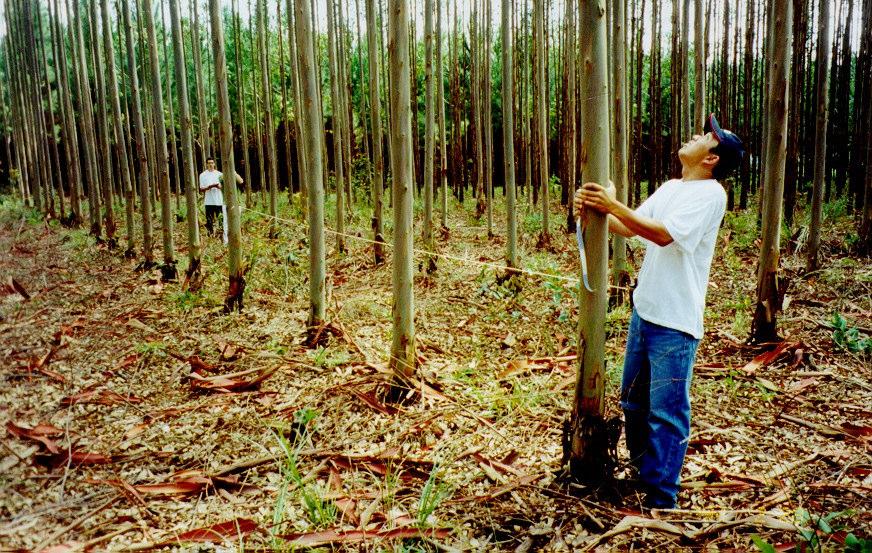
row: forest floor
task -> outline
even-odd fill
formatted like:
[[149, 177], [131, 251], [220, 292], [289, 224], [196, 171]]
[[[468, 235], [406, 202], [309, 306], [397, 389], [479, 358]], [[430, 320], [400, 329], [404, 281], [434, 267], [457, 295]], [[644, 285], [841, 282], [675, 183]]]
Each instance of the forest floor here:
[[[184, 292], [180, 283], [160, 283], [158, 271], [136, 271], [137, 262], [94, 242], [84, 230], [63, 229], [6, 200], [0, 206], [0, 422], [5, 428], [0, 464], [0, 545], [3, 551], [145, 550], [164, 547], [179, 550], [520, 551], [623, 550], [832, 550], [872, 536], [872, 367], [868, 339], [872, 325], [872, 264], [850, 254], [851, 221], [829, 206], [821, 271], [804, 276], [801, 255], [785, 254], [781, 263], [790, 282], [789, 304], [778, 322], [785, 341], [777, 345], [746, 346], [753, 307], [757, 232], [752, 214], [728, 213], [715, 256], [707, 307], [707, 330], [694, 368], [692, 433], [677, 511], [641, 512], [639, 497], [569, 486], [560, 480], [562, 426], [570, 411], [576, 367], [577, 284], [562, 279], [579, 275], [574, 238], [554, 228], [552, 252], [538, 252], [533, 245], [542, 220], [526, 206], [521, 217], [523, 267], [538, 274], [499, 284], [499, 270], [481, 263], [503, 264], [504, 238], [488, 239], [485, 221], [472, 218], [473, 206], [452, 205], [448, 234], [439, 238], [439, 252], [471, 262], [440, 258], [437, 272], [427, 276], [418, 258], [415, 286], [419, 400], [400, 407], [383, 403], [391, 329], [391, 265], [373, 266], [370, 245], [350, 238], [346, 255], [335, 253], [335, 237], [328, 234], [328, 319], [323, 346], [308, 350], [303, 344], [308, 305], [306, 230], [297, 211], [283, 204], [278, 239], [268, 240], [269, 221], [251, 210], [244, 212], [245, 251], [250, 267], [243, 313], [223, 315], [227, 255], [219, 239], [204, 237], [204, 286], [197, 293]], [[614, 417], [630, 308], [611, 311], [607, 323], [607, 411]], [[363, 207], [353, 214], [349, 234], [367, 237], [368, 215]], [[175, 228], [180, 274], [186, 262], [184, 225]], [[498, 235], [503, 233], [504, 210], [497, 204], [494, 219]], [[633, 240], [631, 261], [638, 267], [644, 250]]]

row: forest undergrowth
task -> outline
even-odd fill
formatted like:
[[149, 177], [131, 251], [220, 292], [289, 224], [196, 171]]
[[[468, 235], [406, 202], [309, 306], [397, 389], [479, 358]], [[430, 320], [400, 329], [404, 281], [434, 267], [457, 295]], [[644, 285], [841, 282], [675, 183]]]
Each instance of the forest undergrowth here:
[[[759, 233], [752, 213], [729, 213], [722, 228], [709, 289], [706, 333], [694, 368], [692, 433], [677, 511], [641, 512], [638, 496], [618, 484], [591, 491], [561, 480], [562, 429], [571, 407], [576, 365], [577, 285], [561, 278], [579, 276], [575, 238], [554, 227], [551, 252], [534, 249], [541, 219], [529, 209], [520, 219], [523, 268], [541, 274], [502, 279], [503, 237], [488, 239], [485, 223], [472, 217], [474, 198], [467, 206], [451, 205], [448, 230], [438, 240], [440, 253], [471, 261], [440, 258], [436, 272], [427, 275], [425, 259], [416, 259], [415, 300], [419, 371], [407, 404], [386, 404], [391, 325], [390, 263], [374, 267], [370, 245], [353, 237], [368, 237], [368, 215], [362, 203], [352, 215], [346, 254], [335, 252], [335, 237], [328, 235], [328, 317], [317, 349], [304, 346], [308, 301], [306, 227], [296, 207], [282, 205], [277, 238], [268, 240], [270, 221], [255, 211], [243, 211], [243, 251], [249, 252], [245, 307], [241, 314], [223, 314], [227, 259], [220, 238], [204, 237], [202, 289], [186, 292], [180, 283], [161, 283], [159, 271], [137, 272], [136, 263], [94, 241], [85, 230], [65, 229], [6, 199], [0, 206], [0, 375], [0, 420], [6, 429], [0, 463], [0, 543], [5, 550], [61, 551], [223, 548], [227, 550], [474, 551], [667, 550], [869, 550], [872, 480], [872, 266], [851, 254], [850, 221], [839, 204], [828, 206], [820, 270], [806, 276], [802, 251], [782, 256], [789, 302], [779, 322], [784, 342], [762, 346], [746, 345], [754, 302]], [[607, 320], [607, 411], [619, 415], [617, 399], [630, 307], [612, 308]], [[641, 243], [632, 241], [630, 260], [637, 268], [644, 254]], [[501, 196], [496, 198], [495, 221], [505, 220]], [[183, 225], [177, 226], [178, 244], [185, 244]]]

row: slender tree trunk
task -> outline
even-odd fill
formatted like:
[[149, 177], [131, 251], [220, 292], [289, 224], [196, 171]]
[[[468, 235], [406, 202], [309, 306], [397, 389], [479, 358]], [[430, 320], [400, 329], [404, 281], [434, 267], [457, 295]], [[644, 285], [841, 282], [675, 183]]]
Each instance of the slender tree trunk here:
[[324, 196], [321, 140], [323, 127], [320, 110], [318, 107], [319, 83], [313, 50], [310, 0], [294, 0], [294, 12], [299, 73], [301, 88], [300, 92], [302, 123], [302, 134], [301, 139], [305, 141], [305, 174], [308, 180], [309, 253], [310, 267], [309, 283], [310, 289], [310, 312], [309, 316], [310, 338], [314, 336], [318, 328], [323, 324], [326, 312], [324, 214]]
[[132, 200], [132, 187], [126, 148], [124, 142], [123, 118], [121, 110], [116, 73], [115, 59], [109, 14], [108, 0], [100, 0], [103, 29], [103, 43], [108, 81], [108, 93], [113, 115], [115, 155], [119, 163], [121, 175], [121, 184], [126, 200], [126, 216], [127, 248], [125, 255], [133, 257], [135, 245], [134, 226], [134, 212]]
[[76, 43], [75, 49], [77, 61], [77, 87], [79, 94], [79, 112], [84, 132], [84, 139], [83, 144], [87, 161], [84, 165], [85, 169], [85, 180], [88, 184], [88, 195], [90, 230], [92, 235], [100, 237], [102, 230], [100, 211], [100, 198], [98, 192], [100, 188], [100, 178], [97, 166], [96, 150], [94, 132], [93, 102], [91, 98], [91, 90], [87, 80], [88, 75], [84, 44], [81, 9], [78, 3], [74, 2], [75, 11]]
[[332, 142], [334, 157], [334, 168], [336, 195], [337, 250], [341, 253], [345, 251], [344, 225], [345, 221], [345, 172], [343, 140], [344, 120], [340, 73], [341, 69], [338, 64], [337, 45], [337, 26], [335, 20], [333, 0], [327, 0], [328, 32], [328, 48], [329, 72], [331, 87], [332, 121]]
[[300, 192], [300, 205], [303, 216], [308, 218], [308, 179], [306, 175], [305, 151], [304, 141], [302, 137], [301, 90], [301, 85], [298, 67], [298, 59], [296, 45], [294, 15], [293, 0], [287, 0], [287, 8], [289, 24], [289, 55], [291, 62], [290, 67], [293, 83], [293, 111], [299, 188]]
[[681, 59], [682, 69], [681, 92], [681, 132], [680, 143], [690, 139], [691, 138], [693, 125], [691, 117], [690, 74], [689, 68], [690, 66], [689, 38], [690, 24], [690, 0], [683, 0], [682, 12], [681, 45]]
[[373, 200], [373, 208], [372, 227], [375, 241], [374, 248], [374, 264], [379, 265], [384, 262], [383, 194], [384, 186], [384, 155], [382, 150], [383, 142], [380, 109], [380, 93], [377, 49], [378, 45], [378, 39], [376, 33], [379, 27], [375, 15], [374, 0], [366, 0], [366, 18], [369, 66], [370, 119], [372, 123], [373, 161], [373, 169], [371, 187], [371, 193]]
[[436, 84], [436, 101], [438, 108], [437, 118], [438, 122], [439, 164], [438, 177], [441, 191], [440, 196], [440, 208], [441, 226], [444, 231], [448, 228], [447, 216], [448, 212], [447, 152], [445, 140], [446, 131], [443, 64], [442, 63], [442, 13], [441, 0], [436, 0]]
[[97, 92], [96, 115], [98, 147], [100, 153], [99, 166], [101, 173], [101, 185], [106, 237], [110, 248], [113, 248], [116, 244], [115, 236], [116, 226], [114, 214], [114, 208], [112, 168], [112, 158], [110, 154], [109, 135], [109, 123], [106, 113], [107, 101], [104, 82], [105, 74], [102, 58], [97, 38], [98, 30], [97, 0], [89, 0], [90, 15], [89, 22], [91, 41], [91, 53], [93, 57], [95, 80], [95, 87]]
[[[46, 139], [49, 144], [51, 159], [50, 169], [52, 178], [58, 197], [58, 213], [63, 217], [65, 209], [63, 182], [64, 178], [62, 174], [59, 154], [57, 146], [57, 136], [55, 132], [55, 114], [54, 103], [49, 78], [47, 57], [45, 51], [45, 35], [43, 26], [41, 9], [37, 9], [36, 13], [39, 38], [39, 50], [43, 77], [46, 94], [50, 128], [46, 129], [47, 133]], [[57, 70], [55, 72], [55, 80], [59, 94], [60, 90]]]
[[[585, 238], [591, 282], [594, 292], [589, 292], [579, 285], [581, 319], [579, 325], [579, 362], [574, 401], [566, 439], [564, 456], [568, 458], [570, 471], [574, 478], [601, 483], [610, 474], [613, 465], [609, 458], [607, 431], [604, 420], [605, 344], [605, 320], [607, 305], [608, 273], [608, 241], [607, 218], [597, 213], [590, 213]], [[585, 123], [582, 132], [582, 143], [587, 156], [581, 181], [607, 184], [609, 176], [609, 150], [607, 49], [606, 44], [607, 22], [599, 0], [582, 0], [580, 14], [581, 32], [581, 55], [586, 61], [582, 75], [582, 109]]]
[[249, 135], [247, 126], [246, 109], [246, 103], [244, 94], [245, 88], [245, 84], [242, 70], [241, 49], [240, 16], [236, 4], [236, 0], [233, 0], [234, 6], [233, 10], [234, 14], [234, 48], [236, 72], [236, 84], [237, 116], [240, 127], [240, 146], [242, 150], [244, 175], [245, 201], [245, 205], [251, 205], [251, 169], [249, 155]]
[[[625, 45], [626, 41], [626, 17], [624, 0], [616, 0], [613, 9], [613, 30], [611, 34], [612, 86], [611, 94], [613, 107], [614, 153], [613, 157], [614, 167], [613, 173], [617, 199], [626, 205], [628, 198], [628, 138], [626, 59]], [[620, 305], [627, 300], [627, 294], [620, 289], [629, 287], [630, 281], [628, 270], [626, 252], [626, 239], [616, 232], [612, 237], [612, 281], [619, 287], [614, 289], [613, 299]], [[683, 55], [687, 52], [685, 47]], [[689, 97], [684, 95], [685, 100]]]
[[[425, 249], [432, 252], [435, 248], [433, 226], [434, 170], [435, 141], [437, 137], [434, 132], [435, 118], [434, 85], [433, 62], [434, 55], [433, 0], [425, 0], [424, 29], [425, 58], [424, 62], [425, 72], [425, 110], [424, 187], [424, 206], [423, 239]], [[436, 269], [435, 257], [428, 256], [428, 272]]]
[[143, 233], [143, 254], [144, 260], [140, 266], [145, 269], [149, 269], [154, 266], [151, 195], [150, 190], [151, 182], [150, 167], [148, 162], [147, 147], [141, 110], [140, 92], [134, 44], [132, 37], [131, 13], [128, 4], [128, 0], [121, 0], [120, 16], [124, 16], [122, 26], [124, 30], [127, 61], [127, 66], [131, 97], [130, 106], [133, 119], [135, 154], [138, 170], [138, 176]]
[[178, 213], [180, 203], [181, 185], [181, 175], [178, 156], [178, 150], [176, 133], [175, 112], [175, 108], [173, 98], [173, 90], [171, 74], [171, 67], [169, 49], [167, 41], [167, 30], [165, 12], [161, 4], [161, 14], [162, 34], [161, 45], [164, 53], [166, 86], [167, 110], [169, 117], [169, 163], [173, 168], [172, 191], [175, 203], [175, 209]]
[[275, 238], [277, 231], [275, 224], [277, 213], [277, 169], [275, 135], [273, 120], [272, 89], [269, 75], [267, 34], [268, 30], [268, 13], [265, 0], [258, 0], [258, 35], [263, 105], [264, 129], [266, 136], [266, 149], [265, 153], [268, 164], [261, 162], [265, 165], [261, 170], [262, 175], [266, 172], [266, 182], [262, 182], [262, 186], [268, 186], [269, 194], [269, 213], [272, 218], [270, 225], [270, 236]]
[[576, 44], [575, 19], [576, 9], [574, 4], [567, 4], [566, 8], [567, 16], [567, 25], [564, 52], [564, 75], [565, 87], [563, 117], [563, 126], [561, 150], [563, 161], [563, 170], [561, 178], [562, 195], [561, 201], [567, 211], [567, 231], [574, 234], [576, 225], [573, 210], [571, 206], [574, 190], [577, 186], [576, 171], [577, 166], [576, 159], [576, 96]]
[[517, 229], [515, 169], [513, 106], [513, 46], [512, 29], [513, 9], [512, 0], [502, 0], [501, 27], [502, 51], [502, 99], [504, 167], [506, 198], [507, 222], [507, 241], [506, 262], [508, 268], [517, 268], [519, 264], [517, 246]]
[[815, 156], [811, 213], [811, 221], [809, 231], [807, 257], [807, 271], [814, 271], [819, 267], [820, 227], [823, 211], [823, 187], [826, 159], [828, 104], [828, 73], [826, 69], [829, 64], [831, 45], [830, 40], [830, 2], [826, 0], [820, 0], [818, 27], [817, 53], [815, 65], [816, 69], [816, 86], [815, 93], [816, 99]]
[[240, 210], [237, 199], [236, 173], [233, 149], [233, 139], [229, 99], [223, 24], [219, 4], [220, 0], [209, 0], [209, 10], [211, 23], [212, 49], [215, 71], [215, 80], [217, 96], [219, 125], [219, 138], [222, 162], [223, 184], [223, 194], [227, 208], [228, 226], [228, 263], [229, 285], [224, 308], [227, 313], [231, 312], [234, 308], [241, 312], [243, 305], [243, 297], [245, 285], [245, 269], [242, 264], [241, 253], [241, 233]]
[[[548, 144], [548, 88], [546, 76], [546, 60], [547, 52], [545, 44], [545, 19], [544, 1], [538, 0], [534, 2], [533, 30], [535, 46], [534, 67], [535, 74], [534, 81], [534, 92], [536, 140], [537, 144], [536, 153], [538, 160], [538, 176], [542, 206], [542, 232], [539, 239], [538, 247], [548, 247], [550, 240], [549, 199], [549, 167]], [[607, 121], [608, 114], [603, 115]]]
[[[693, 126], [695, 134], [702, 134], [705, 116], [706, 94], [705, 86], [706, 80], [706, 44], [707, 38], [704, 34], [705, 18], [707, 14], [703, 10], [703, 0], [694, 0], [695, 22], [694, 28], [695, 30], [694, 45], [695, 51], [695, 83], [694, 88], [695, 98], [693, 122]], [[753, 2], [757, 0], [750, 0]]]
[[151, 7], [151, 0], [142, 0], [142, 7], [149, 48], [149, 69], [151, 78], [152, 114], [155, 127], [155, 136], [157, 179], [160, 195], [162, 229], [163, 263], [161, 267], [163, 281], [175, 280], [177, 276], [176, 262], [174, 252], [173, 219], [170, 201], [170, 195], [166, 133], [164, 117], [162, 87], [157, 50], [155, 30]]
[[409, 14], [406, 0], [389, 0], [388, 37], [391, 81], [394, 85], [390, 95], [392, 158], [392, 177], [394, 248], [392, 260], [393, 270], [392, 284], [393, 290], [393, 335], [389, 367], [395, 376], [389, 399], [396, 401], [403, 399], [410, 390], [416, 370], [413, 282], [413, 250], [412, 205], [414, 190], [414, 176], [410, 101], [409, 34], [408, 30]]
[[290, 142], [290, 122], [288, 114], [288, 100], [287, 85], [285, 69], [284, 40], [282, 36], [282, 32], [281, 3], [276, 3], [277, 25], [277, 38], [279, 49], [280, 84], [281, 98], [282, 122], [284, 130], [284, 155], [285, 159], [286, 183], [288, 198], [288, 204], [291, 205], [293, 201], [293, 195]]
[[492, 31], [492, 0], [484, 0], [485, 4], [484, 15], [485, 19], [483, 49], [484, 61], [483, 65], [484, 71], [484, 78], [482, 82], [484, 91], [482, 98], [483, 106], [483, 112], [484, 151], [485, 183], [486, 211], [488, 234], [489, 238], [494, 238], [493, 225], [493, 137], [492, 94], [491, 55]]
[[[198, 178], [194, 160], [192, 115], [189, 103], [183, 38], [178, 0], [170, 0], [169, 4], [174, 58], [175, 78], [179, 96], [179, 108], [183, 170], [185, 189], [187, 220], [188, 254], [188, 267], [186, 271], [185, 284], [188, 288], [196, 290], [201, 286], [201, 247], [198, 218]], [[223, 179], [226, 187], [229, 180], [233, 182], [231, 186], [235, 189], [234, 175], [230, 173], [230, 178]]]
[[[191, 0], [192, 14], [191, 37], [197, 99], [198, 117], [198, 127], [200, 138], [200, 151], [201, 155], [200, 166], [205, 167], [207, 158], [212, 157], [209, 130], [209, 119], [206, 113], [206, 103], [203, 82], [203, 69], [201, 59], [201, 51], [202, 45], [199, 32], [200, 28], [199, 17], [199, 0]], [[249, 14], [254, 13], [249, 8]]]
[[788, 95], [790, 72], [788, 56], [791, 47], [792, 29], [792, 0], [774, 0], [768, 30], [771, 51], [767, 105], [768, 133], [766, 137], [762, 216], [762, 239], [757, 279], [757, 300], [752, 326], [752, 340], [756, 343], [777, 341], [777, 314], [781, 309], [787, 282], [778, 278], [781, 218], [786, 150]]

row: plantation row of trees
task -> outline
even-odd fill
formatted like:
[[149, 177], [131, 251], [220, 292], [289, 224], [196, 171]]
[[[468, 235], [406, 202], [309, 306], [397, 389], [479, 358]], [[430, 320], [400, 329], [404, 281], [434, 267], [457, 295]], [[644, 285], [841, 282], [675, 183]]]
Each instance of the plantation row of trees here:
[[[325, 322], [325, 194], [335, 194], [336, 249], [342, 252], [350, 206], [366, 202], [372, 213], [373, 262], [385, 262], [385, 212], [392, 213], [394, 326], [390, 365], [397, 377], [396, 400], [415, 376], [413, 277], [413, 199], [420, 195], [424, 207], [420, 230], [424, 249], [437, 251], [436, 218], [446, 228], [450, 197], [473, 195], [490, 237], [500, 232], [493, 215], [495, 188], [506, 196], [506, 266], [521, 267], [517, 225], [518, 197], [541, 213], [542, 227], [537, 247], [548, 248], [556, 212], [573, 232], [575, 223], [568, 206], [579, 183], [614, 181], [619, 199], [635, 205], [678, 170], [676, 152], [712, 111], [743, 138], [749, 152], [738, 175], [726, 183], [731, 208], [746, 208], [756, 196], [762, 230], [754, 340], [774, 340], [784, 287], [778, 276], [782, 220], [793, 226], [795, 214], [809, 212], [809, 269], [817, 265], [822, 202], [841, 198], [856, 215], [859, 252], [870, 252], [872, 238], [872, 0], [689, 1], [638, 0], [562, 2], [423, 0], [401, 0], [246, 0], [222, 2], [127, 0], [5, 0], [0, 122], [5, 148], [2, 165], [7, 182], [27, 204], [71, 226], [88, 224], [92, 234], [115, 248], [122, 217], [126, 254], [154, 268], [154, 231], [160, 229], [163, 278], [177, 278], [174, 225], [184, 195], [187, 236], [186, 286], [200, 284], [200, 246], [196, 177], [206, 158], [216, 156], [224, 175], [243, 174], [243, 190], [229, 177], [223, 181], [229, 224], [227, 311], [241, 309], [245, 285], [240, 222], [242, 205], [278, 216], [278, 196], [283, 190], [309, 222], [310, 327], [314, 336]], [[578, 473], [603, 463], [602, 419], [604, 325], [609, 289], [608, 258], [612, 254], [612, 284], [627, 282], [626, 243], [618, 236], [610, 246], [604, 217], [592, 216], [585, 235], [593, 292], [581, 291], [579, 375], [569, 449]]]

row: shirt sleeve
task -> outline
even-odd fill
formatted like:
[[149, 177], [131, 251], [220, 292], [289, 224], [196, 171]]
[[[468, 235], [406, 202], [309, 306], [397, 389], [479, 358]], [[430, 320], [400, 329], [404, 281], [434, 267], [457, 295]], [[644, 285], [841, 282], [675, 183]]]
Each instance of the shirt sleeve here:
[[199, 177], [199, 189], [202, 191], [209, 185], [205, 183], [204, 175], [202, 173]]
[[662, 222], [675, 243], [683, 250], [688, 253], [693, 252], [699, 244], [701, 240], [711, 229], [714, 224], [719, 224], [720, 220], [724, 213], [726, 201], [725, 195], [721, 189], [719, 194], [708, 194], [703, 197], [684, 202], [672, 208]]

